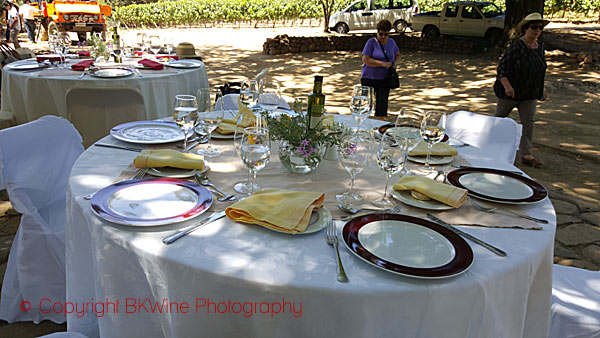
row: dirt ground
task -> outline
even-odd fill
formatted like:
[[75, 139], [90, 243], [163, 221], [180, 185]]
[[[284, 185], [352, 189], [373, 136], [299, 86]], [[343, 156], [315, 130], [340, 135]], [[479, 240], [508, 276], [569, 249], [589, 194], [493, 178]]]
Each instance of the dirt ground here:
[[[534, 154], [546, 164], [540, 169], [521, 167], [530, 175], [548, 187], [558, 188], [593, 209], [600, 204], [600, 174], [597, 169], [600, 162], [600, 144], [598, 140], [600, 111], [600, 70], [597, 66], [579, 69], [576, 61], [560, 52], [547, 52], [548, 65], [546, 84], [547, 100], [539, 103], [534, 139]], [[239, 81], [253, 76], [265, 67], [271, 67], [268, 75], [281, 81], [286, 96], [303, 96], [311, 90], [314, 75], [319, 74], [325, 77], [323, 91], [327, 95], [326, 108], [329, 112], [349, 113], [348, 103], [353, 85], [360, 82], [361, 51], [337, 51], [271, 56], [262, 54], [262, 45], [267, 38], [282, 34], [305, 36], [324, 34], [320, 27], [244, 29], [224, 28], [177, 30], [155, 30], [146, 32], [172, 37], [175, 43], [185, 41], [192, 42], [204, 59], [211, 88], [229, 81]], [[404, 106], [441, 109], [451, 112], [463, 109], [484, 114], [494, 114], [496, 99], [492, 90], [499, 54], [493, 51], [484, 55], [470, 56], [424, 52], [401, 51], [402, 57], [398, 70], [401, 80], [401, 88], [391, 91], [389, 112], [397, 112]], [[600, 25], [570, 26], [562, 24], [549, 26], [547, 33], [570, 48], [600, 51]], [[122, 34], [127, 41], [134, 42], [137, 31], [127, 31]], [[517, 111], [510, 115], [518, 121]]]

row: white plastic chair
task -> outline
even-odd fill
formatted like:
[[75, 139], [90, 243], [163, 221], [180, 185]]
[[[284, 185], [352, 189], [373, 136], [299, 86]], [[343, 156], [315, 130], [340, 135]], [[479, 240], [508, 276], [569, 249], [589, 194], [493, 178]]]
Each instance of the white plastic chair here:
[[496, 158], [503, 159], [512, 164], [514, 162], [519, 146], [522, 130], [522, 125], [518, 124], [513, 120], [509, 118], [503, 118], [484, 115], [463, 111], [458, 111], [447, 116], [446, 129], [446, 134], [452, 139], [460, 141], [485, 150]]
[[74, 332], [55, 332], [57, 333], [53, 333], [42, 336], [37, 337], [39, 338], [88, 338], [88, 337], [80, 333]]
[[549, 338], [600, 338], [600, 271], [592, 271], [555, 264], [553, 268], [553, 281], [551, 315], [550, 330]]
[[[215, 105], [215, 109], [226, 110], [239, 110], [238, 99], [240, 94], [228, 94], [224, 96], [219, 98], [218, 98]], [[279, 108], [291, 109], [290, 108], [289, 104], [282, 98], [280, 98], [280, 101]], [[261, 95], [276, 95], [270, 93], [260, 94]]]
[[143, 98], [139, 91], [131, 88], [123, 87], [76, 87], [69, 90], [66, 95], [67, 111], [67, 117], [75, 126], [80, 133], [84, 141], [83, 143], [86, 148], [108, 134], [111, 128], [117, 125], [128, 122], [146, 120], [146, 110]]
[[[51, 311], [52, 304], [48, 302], [42, 303], [43, 311], [49, 313], [42, 313], [39, 306], [41, 300], [47, 298], [54, 302], [65, 302], [65, 199], [67, 182], [72, 166], [83, 150], [81, 137], [70, 122], [57, 116], [44, 116], [39, 119], [22, 125], [0, 130], [0, 189], [6, 189], [10, 200], [15, 210], [22, 214], [20, 225], [11, 248], [0, 297], [0, 318], [9, 322], [30, 321], [37, 323], [46, 319], [59, 323], [65, 322], [65, 315]], [[31, 308], [27, 311], [23, 311], [19, 308], [23, 301], [27, 301]]]

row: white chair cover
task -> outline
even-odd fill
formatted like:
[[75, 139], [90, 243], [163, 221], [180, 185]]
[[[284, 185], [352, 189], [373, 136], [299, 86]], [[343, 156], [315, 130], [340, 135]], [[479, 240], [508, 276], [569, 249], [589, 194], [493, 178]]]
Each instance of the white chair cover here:
[[503, 118], [484, 115], [473, 113], [466, 111], [458, 111], [449, 115], [447, 119], [446, 132], [450, 138], [460, 141], [485, 150], [494, 155], [495, 158], [502, 159], [512, 164], [514, 162], [519, 146], [522, 130], [522, 125], [518, 124], [513, 120], [509, 118]]
[[88, 337], [80, 333], [74, 332], [55, 332], [57, 333], [53, 333], [46, 335], [37, 337], [40, 338], [88, 338]]
[[[46, 318], [60, 324], [66, 320], [64, 314], [51, 311], [52, 303], [42, 302], [43, 314], [40, 308], [41, 299], [47, 298], [53, 302], [65, 302], [65, 245], [64, 234], [66, 185], [72, 166], [83, 150], [81, 138], [71, 123], [62, 118], [48, 115], [34, 121], [0, 131], [0, 189], [6, 189], [14, 209], [22, 214], [20, 225], [11, 248], [0, 297], [0, 318], [9, 322], [30, 321], [37, 323]], [[23, 301], [28, 301], [31, 307], [29, 311], [21, 311], [20, 306]]]
[[[240, 94], [227, 94], [222, 97], [218, 98], [215, 105], [215, 109], [230, 110], [239, 110], [238, 99]], [[280, 101], [279, 108], [291, 109], [290, 108], [289, 104], [282, 98], [280, 98]], [[265, 94], [259, 94], [262, 95], [276, 95], [272, 93], [267, 93]]]
[[552, 300], [550, 330], [549, 338], [600, 338], [600, 271], [593, 271], [558, 265], [555, 264], [553, 268], [553, 277]]
[[121, 87], [76, 87], [69, 90], [66, 95], [67, 112], [67, 116], [81, 134], [84, 141], [83, 143], [86, 148], [108, 134], [111, 128], [117, 125], [128, 122], [144, 120], [146, 115], [146, 110], [143, 97], [140, 92], [133, 88]]

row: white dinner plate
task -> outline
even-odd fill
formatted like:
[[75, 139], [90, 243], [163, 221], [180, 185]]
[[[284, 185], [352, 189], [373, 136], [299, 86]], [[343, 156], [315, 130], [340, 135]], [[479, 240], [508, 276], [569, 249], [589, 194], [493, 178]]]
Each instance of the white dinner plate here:
[[[435, 156], [431, 155], [429, 164], [433, 165], [446, 164], [453, 162], [454, 156]], [[409, 160], [417, 163], [424, 164], [426, 161], [426, 156], [410, 156], [409, 154], [408, 158]]]
[[204, 65], [201, 61], [190, 59], [185, 59], [183, 60], [173, 60], [169, 62], [165, 63], [165, 65], [170, 67], [177, 68], [187, 68], [185, 69], [202, 67]]
[[[298, 232], [294, 235], [303, 235], [310, 234], [321, 231], [326, 228], [328, 224], [332, 221], [332, 216], [329, 210], [323, 207], [312, 213], [307, 228], [304, 232]], [[267, 228], [266, 229], [285, 234], [290, 234], [290, 233], [273, 229]]]
[[171, 178], [160, 178], [154, 179], [131, 180], [119, 182], [102, 189], [93, 195], [90, 204], [93, 211], [97, 216], [114, 223], [133, 226], [152, 226], [170, 224], [187, 220], [198, 216], [207, 210], [211, 205], [213, 201], [211, 192], [197, 183]]
[[184, 169], [171, 167], [149, 168], [147, 173], [151, 175], [159, 177], [180, 178], [184, 178], [191, 177], [198, 173], [202, 174], [208, 171], [210, 167], [206, 166], [203, 170], [188, 169]]
[[[157, 144], [175, 142], [184, 140], [183, 134], [181, 130], [174, 122], [158, 121], [137, 121], [126, 123], [113, 127], [110, 132], [112, 136], [122, 141], [140, 144]], [[188, 139], [194, 132], [190, 129], [187, 135]]]
[[449, 210], [454, 208], [448, 205], [432, 199], [424, 201], [415, 199], [411, 194], [411, 190], [397, 191], [392, 188], [390, 191], [391, 195], [398, 200], [408, 205], [423, 209], [432, 210]]
[[34, 59], [27, 59], [29, 60], [18, 61], [7, 64], [5, 67], [6, 68], [14, 70], [29, 70], [45, 68], [49, 66], [49, 64], [47, 63], [39, 63]]
[[97, 68], [99, 69], [94, 69], [89, 71], [88, 74], [94, 77], [103, 78], [116, 78], [125, 77], [129, 76], [133, 74], [133, 71], [129, 69], [121, 68]]
[[463, 175], [459, 178], [459, 182], [470, 191], [480, 194], [483, 194], [489, 197], [497, 199], [526, 199], [532, 196], [534, 192], [532, 188], [523, 182], [508, 176], [499, 175], [491, 173], [477, 172]]

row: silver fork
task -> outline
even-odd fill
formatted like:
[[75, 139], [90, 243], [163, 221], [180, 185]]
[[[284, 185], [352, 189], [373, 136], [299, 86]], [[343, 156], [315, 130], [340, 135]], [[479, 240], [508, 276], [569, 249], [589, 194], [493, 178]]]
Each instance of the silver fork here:
[[390, 210], [389, 209], [389, 213], [395, 214], [399, 214], [401, 212], [402, 206], [401, 204], [397, 204], [395, 207]]
[[494, 207], [495, 208], [490, 208], [484, 207], [478, 204], [473, 200], [469, 197], [469, 199], [473, 206], [477, 209], [483, 212], [489, 213], [498, 212], [503, 212], [516, 216], [526, 219], [534, 221], [539, 223], [548, 224], [548, 221], [544, 219], [541, 219], [533, 217], [510, 210], [502, 209]]
[[338, 243], [338, 239], [335, 224], [333, 220], [331, 220], [327, 227], [326, 232], [326, 240], [328, 244], [333, 245], [336, 251], [337, 259], [338, 273], [337, 280], [340, 282], [345, 283], [349, 281], [344, 270], [340, 256], [339, 252]]
[[[132, 178], [133, 179], [140, 179], [144, 177], [147, 172], [149, 168], [139, 168], [136, 172]], [[93, 197], [97, 192], [96, 190], [96, 192], [84, 196], [82, 197], [86, 200], [91, 200]]]

